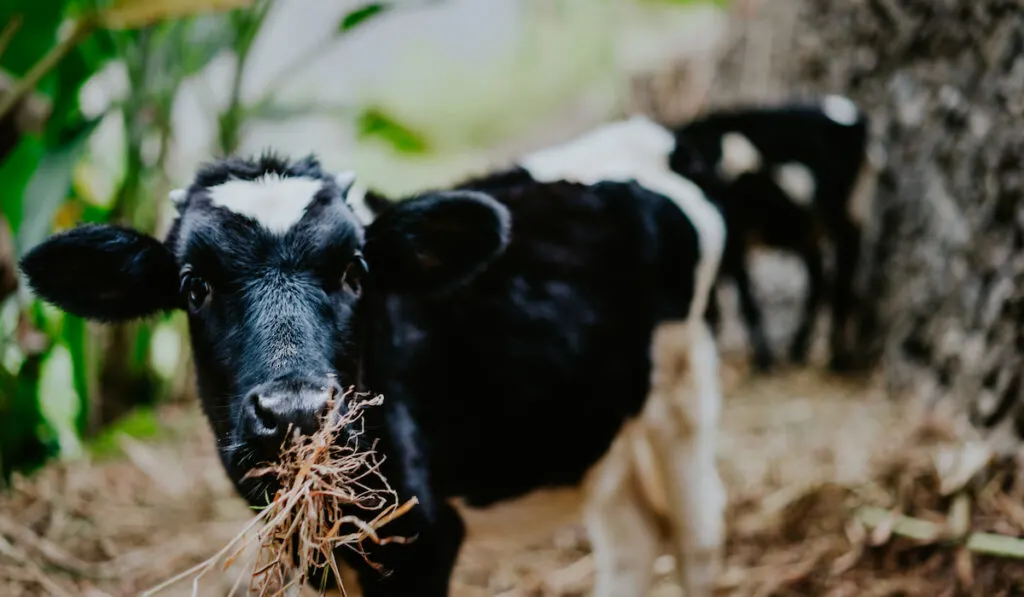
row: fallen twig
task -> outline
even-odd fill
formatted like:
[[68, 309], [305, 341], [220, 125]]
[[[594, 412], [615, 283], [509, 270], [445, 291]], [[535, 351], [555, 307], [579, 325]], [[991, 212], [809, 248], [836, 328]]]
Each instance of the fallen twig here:
[[[932, 543], [945, 539], [956, 543], [945, 536], [945, 525], [911, 517], [875, 507], [864, 507], [857, 511], [856, 518], [868, 527], [877, 527], [892, 521], [892, 533], [924, 543]], [[1024, 539], [986, 532], [973, 532], [968, 536], [964, 545], [969, 551], [991, 555], [1024, 559]]]

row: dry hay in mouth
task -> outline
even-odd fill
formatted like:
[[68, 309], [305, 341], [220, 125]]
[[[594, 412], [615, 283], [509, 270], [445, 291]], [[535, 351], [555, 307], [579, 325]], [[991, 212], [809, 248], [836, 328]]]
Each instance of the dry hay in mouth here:
[[[342, 574], [335, 557], [335, 550], [344, 547], [355, 550], [373, 567], [385, 572], [380, 566], [369, 560], [361, 544], [368, 539], [379, 545], [390, 543], [408, 543], [416, 538], [379, 536], [379, 529], [407, 512], [418, 503], [415, 497], [402, 504], [380, 471], [383, 460], [375, 451], [375, 443], [367, 448], [359, 441], [364, 431], [363, 410], [382, 404], [383, 397], [357, 393], [351, 388], [339, 398], [347, 408], [338, 408], [333, 389], [319, 430], [311, 435], [294, 434], [277, 461], [250, 471], [244, 478], [274, 476], [280, 487], [269, 504], [230, 542], [211, 558], [146, 592], [149, 596], [187, 578], [193, 577], [193, 595], [198, 595], [199, 579], [223, 560], [223, 568], [229, 568], [250, 546], [257, 546], [256, 556], [247, 558], [250, 574], [241, 574], [235, 588], [248, 576], [250, 593], [262, 595], [280, 595], [307, 582], [311, 569], [333, 574], [343, 593]], [[343, 430], [346, 436], [345, 442], [337, 442]]]

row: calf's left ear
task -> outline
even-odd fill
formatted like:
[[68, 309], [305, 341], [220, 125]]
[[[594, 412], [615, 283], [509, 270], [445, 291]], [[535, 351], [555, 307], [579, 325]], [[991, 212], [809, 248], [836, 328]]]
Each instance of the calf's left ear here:
[[504, 252], [509, 240], [510, 216], [508, 209], [486, 194], [466, 191], [432, 193], [396, 202], [379, 216], [367, 229], [364, 253], [369, 266], [369, 280], [372, 285], [388, 292], [445, 292], [466, 283]]
[[20, 266], [34, 292], [44, 300], [70, 313], [88, 319], [109, 322], [130, 320], [177, 308], [180, 304], [177, 266], [173, 254], [157, 239], [132, 229], [108, 225], [87, 224], [55, 235], [36, 246], [21, 259]]

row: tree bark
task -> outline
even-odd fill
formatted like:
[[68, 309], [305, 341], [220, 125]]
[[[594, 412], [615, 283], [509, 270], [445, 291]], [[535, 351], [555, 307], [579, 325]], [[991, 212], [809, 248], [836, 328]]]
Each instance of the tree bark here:
[[875, 199], [860, 282], [871, 302], [862, 305], [866, 323], [859, 328], [862, 355], [881, 365], [889, 388], [894, 393], [912, 392], [933, 404], [949, 400], [1002, 451], [1016, 451], [1024, 434], [1024, 352], [1021, 318], [1024, 314], [1024, 23], [1024, 5], [1008, 0], [865, 0], [840, 4], [829, 0], [805, 0], [796, 41], [797, 88], [845, 93], [866, 108], [888, 156]]

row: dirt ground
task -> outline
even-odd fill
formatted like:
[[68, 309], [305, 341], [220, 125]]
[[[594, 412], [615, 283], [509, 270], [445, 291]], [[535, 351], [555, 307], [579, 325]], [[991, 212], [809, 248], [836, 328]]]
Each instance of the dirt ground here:
[[[0, 538], [0, 555], [0, 595], [134, 595], [215, 552], [241, 529], [249, 514], [226, 482], [201, 415], [192, 407], [167, 409], [161, 414], [166, 434], [153, 444], [125, 440], [126, 458], [106, 462], [52, 467], [33, 480], [22, 482], [0, 508]], [[866, 446], [883, 444], [889, 428], [898, 423], [898, 409], [859, 389], [831, 381], [815, 373], [798, 371], [759, 381], [732, 380], [728, 394], [722, 438], [722, 472], [730, 492], [733, 510], [758, 502], [768, 512], [822, 479], [822, 469], [833, 471], [826, 480], [855, 484], [869, 478]], [[585, 535], [579, 527], [567, 527], [547, 541], [520, 553], [510, 553], [497, 546], [463, 553], [453, 594], [460, 597], [491, 595], [579, 595], [589, 587], [592, 572]], [[756, 562], [749, 552], [736, 549], [728, 575], [741, 574]], [[226, 595], [232, 578], [204, 583], [203, 595]], [[658, 590], [659, 597], [681, 594], [667, 581]], [[664, 577], [673, 567], [670, 556], [657, 563]], [[185, 582], [165, 594], [187, 595], [191, 588]], [[1, 589], [7, 574], [10, 592]]]
[[[913, 407], [885, 399], [872, 382], [839, 380], [820, 372], [820, 364], [806, 370], [784, 370], [756, 379], [744, 373], [742, 332], [727, 301], [727, 324], [723, 334], [725, 399], [719, 461], [729, 495], [727, 562], [720, 581], [721, 595], [1024, 595], [1024, 565], [1018, 560], [969, 554], [949, 541], [900, 539], [901, 523], [888, 517], [858, 523], [858, 508], [867, 505], [896, 510], [942, 526], [953, 501], [936, 489], [943, 478], [933, 464], [943, 448], [961, 446], [947, 428], [934, 424], [922, 431], [909, 422], [922, 420]], [[161, 438], [144, 442], [122, 438], [124, 456], [105, 461], [53, 465], [31, 479], [21, 479], [0, 503], [0, 595], [134, 596], [201, 561], [229, 542], [249, 520], [249, 513], [228, 484], [213, 449], [212, 438], [198, 409], [189, 404], [161, 411]], [[528, 549], [514, 552], [498, 544], [465, 549], [458, 564], [453, 596], [548, 597], [586, 595], [592, 583], [593, 565], [583, 528], [572, 525]], [[958, 526], [1024, 537], [1024, 492], [1015, 476], [994, 472], [984, 478], [996, 480], [961, 492], [973, 509]], [[769, 257], [757, 268], [760, 292], [774, 316], [769, 331], [780, 348], [795, 318], [799, 294], [790, 290], [800, 274], [788, 260]], [[199, 585], [199, 595], [228, 596], [238, 567], [208, 574]], [[657, 561], [656, 597], [683, 595], [670, 578], [675, 564], [670, 555]], [[191, 583], [183, 582], [160, 593], [169, 596], [191, 595]]]

